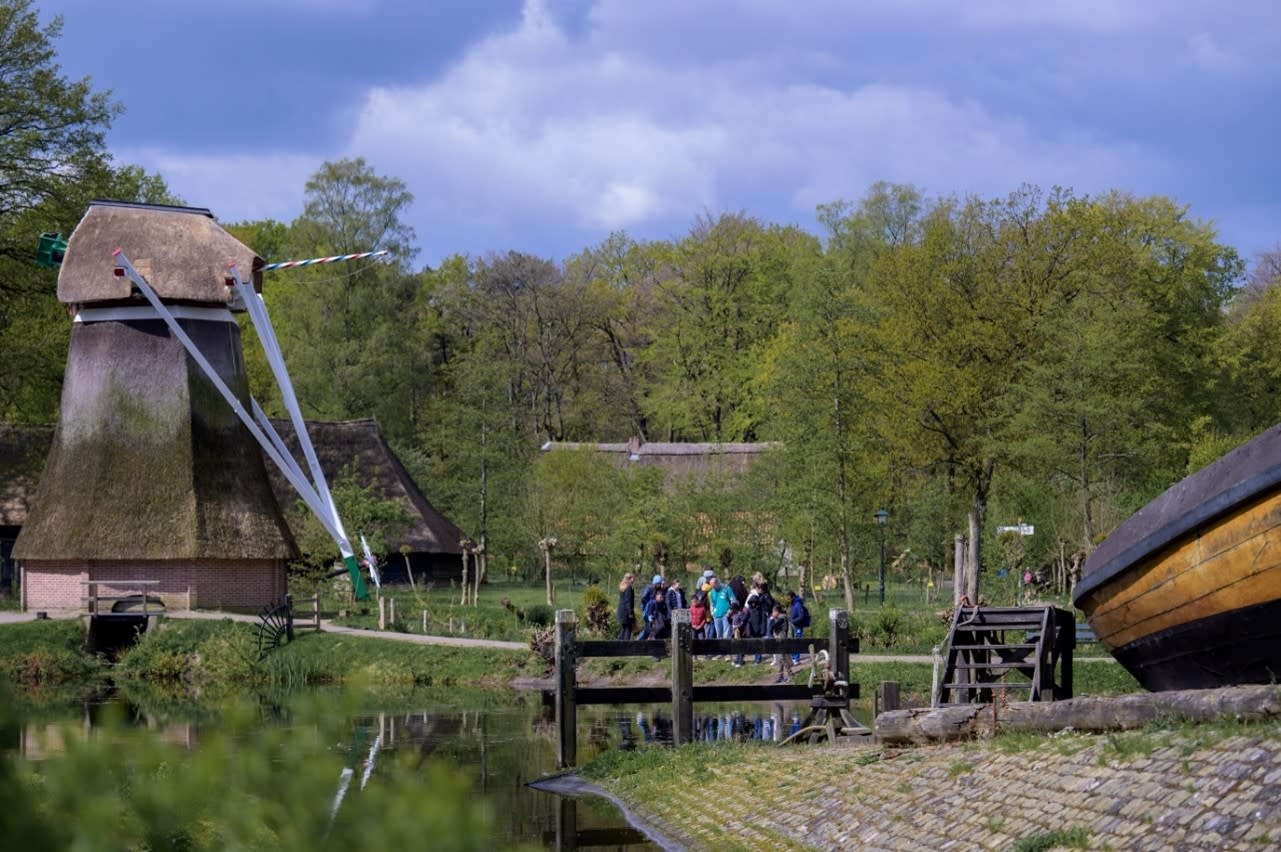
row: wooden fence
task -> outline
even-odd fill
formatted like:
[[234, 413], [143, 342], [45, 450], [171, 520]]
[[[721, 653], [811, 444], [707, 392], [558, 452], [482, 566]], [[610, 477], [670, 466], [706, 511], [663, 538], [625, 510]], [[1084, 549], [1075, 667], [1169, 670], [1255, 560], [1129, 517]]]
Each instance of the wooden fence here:
[[[672, 639], [577, 641], [575, 611], [560, 610], [556, 612], [555, 651], [555, 707], [558, 735], [558, 763], [562, 768], [576, 765], [577, 706], [594, 704], [671, 703], [673, 711], [673, 741], [676, 746], [693, 741], [693, 704], [699, 702], [772, 701], [807, 701], [823, 694], [824, 684], [765, 684], [693, 685], [693, 658], [700, 655], [808, 653], [815, 639], [694, 639], [687, 609], [672, 612]], [[596, 657], [670, 656], [672, 660], [671, 686], [578, 688], [576, 681], [576, 666], [579, 659]], [[850, 637], [848, 613], [835, 609], [829, 611], [828, 663], [830, 678], [845, 701], [858, 696], [858, 686], [850, 683], [849, 655], [858, 651], [857, 640]]]
[[[119, 601], [139, 599], [142, 607], [140, 611], [133, 610], [126, 614], [146, 616], [154, 613], [162, 613], [165, 608], [163, 604], [155, 604], [153, 609], [149, 611], [148, 589], [159, 584], [159, 580], [93, 580], [81, 582], [86, 588], [86, 593], [82, 600], [86, 608], [86, 612], [92, 615], [112, 615], [114, 604]], [[108, 595], [100, 594], [97, 588], [102, 585], [111, 586], [127, 590], [120, 594]], [[103, 612], [102, 607], [105, 602], [107, 609]]]

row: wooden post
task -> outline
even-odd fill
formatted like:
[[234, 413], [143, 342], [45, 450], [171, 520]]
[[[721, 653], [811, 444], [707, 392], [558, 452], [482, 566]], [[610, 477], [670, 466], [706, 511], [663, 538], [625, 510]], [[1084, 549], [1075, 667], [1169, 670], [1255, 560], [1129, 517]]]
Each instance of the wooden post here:
[[386, 630], [386, 599], [380, 595], [378, 598], [378, 630]]
[[935, 645], [932, 650], [932, 662], [933, 660], [931, 695], [931, 707], [938, 707], [940, 703], [942, 663], [941, 646]]
[[397, 620], [396, 611], [396, 601], [394, 597], [389, 599], [389, 610], [388, 621], [394, 630]]
[[466, 540], [462, 541], [462, 567], [461, 584], [462, 594], [461, 605], [466, 606], [468, 601], [469, 589], [468, 577], [469, 559], [469, 553]]
[[878, 692], [880, 712], [886, 712], [900, 709], [900, 696], [899, 683], [892, 681], [886, 681], [880, 683]]
[[321, 626], [321, 608], [319, 592], [315, 592], [312, 597], [313, 615], [313, 619], [314, 629], [319, 631]]
[[426, 635], [428, 631], [428, 612], [425, 608], [422, 612], [422, 633]]
[[840, 609], [830, 609], [829, 614], [829, 658], [835, 679], [849, 683], [850, 679], [849, 658], [849, 617], [847, 611]]
[[556, 701], [555, 706], [558, 735], [558, 766], [565, 769], [576, 764], [576, 708], [574, 695], [576, 679], [576, 616], [574, 610], [557, 610], [555, 617], [555, 657]]
[[295, 639], [292, 599], [291, 595], [286, 593], [285, 597], [286, 617], [286, 635], [287, 641], [291, 642]]
[[964, 536], [956, 535], [954, 539], [954, 605], [958, 605], [966, 593], [965, 590], [967, 581], [966, 576], [966, 549]]
[[671, 642], [672, 665], [673, 739], [673, 744], [677, 746], [693, 742], [693, 666], [692, 647], [693, 633], [688, 609], [676, 609], [671, 614], [672, 637]]

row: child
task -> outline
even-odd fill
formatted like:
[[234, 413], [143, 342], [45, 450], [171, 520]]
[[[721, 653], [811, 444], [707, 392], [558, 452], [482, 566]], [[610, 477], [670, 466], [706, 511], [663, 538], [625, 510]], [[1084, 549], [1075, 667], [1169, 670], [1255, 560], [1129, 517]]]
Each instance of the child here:
[[706, 639], [706, 629], [709, 618], [709, 610], [705, 595], [700, 591], [695, 593], [694, 597], [689, 607], [690, 621], [693, 632], [693, 639]]
[[[731, 604], [729, 619], [734, 638], [750, 638], [749, 610], [735, 599]], [[743, 656], [740, 652], [736, 657], [733, 663], [733, 667], [743, 667]]]
[[[770, 635], [776, 639], [787, 638], [790, 631], [790, 625], [788, 617], [779, 604], [775, 603], [772, 609], [768, 625]], [[792, 660], [789, 654], [775, 654], [774, 658], [779, 667], [779, 674], [776, 683], [784, 683], [790, 680], [792, 675]]]

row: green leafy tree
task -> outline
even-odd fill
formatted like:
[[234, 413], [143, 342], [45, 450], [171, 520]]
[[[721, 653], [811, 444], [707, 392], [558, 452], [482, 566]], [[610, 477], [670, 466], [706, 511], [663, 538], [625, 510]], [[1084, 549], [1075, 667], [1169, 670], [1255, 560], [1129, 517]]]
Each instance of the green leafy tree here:
[[648, 419], [676, 439], [722, 441], [756, 440], [763, 414], [753, 391], [757, 360], [783, 317], [789, 285], [793, 252], [812, 248], [813, 238], [793, 228], [768, 227], [740, 213], [701, 218], [683, 241], [663, 250], [657, 272], [661, 312], [654, 326], [654, 338], [643, 359], [654, 380], [646, 396]]
[[38, 269], [33, 261], [37, 237], [42, 232], [70, 233], [91, 197], [146, 201], [172, 201], [162, 180], [135, 167], [114, 168], [104, 149], [104, 135], [121, 108], [106, 92], [95, 92], [88, 78], [74, 81], [61, 74], [55, 54], [62, 23], [60, 16], [41, 27], [36, 9], [26, 0], [0, 1], [0, 366], [0, 418], [9, 421], [47, 422], [56, 416], [69, 329], [65, 313], [54, 297], [57, 270]]
[[[304, 213], [290, 225], [276, 249], [295, 258], [383, 250], [392, 252], [390, 262], [357, 262], [353, 265], [322, 265], [272, 273], [263, 291], [305, 415], [333, 419], [375, 416], [392, 441], [403, 442], [410, 438], [433, 370], [429, 342], [417, 333], [418, 324], [405, 321], [413, 316], [421, 279], [407, 270], [414, 255], [413, 231], [402, 219], [413, 199], [401, 180], [376, 174], [362, 158], [325, 163], [306, 184]], [[249, 223], [245, 227], [272, 242], [279, 236], [274, 229]], [[279, 414], [279, 403], [266, 394], [265, 408]]]
[[[349, 538], [359, 547], [359, 535], [363, 532], [374, 554], [386, 554], [388, 539], [406, 531], [412, 519], [397, 501], [380, 496], [371, 484], [362, 484], [357, 470], [353, 464], [345, 467], [336, 482], [330, 483], [331, 494]], [[336, 543], [303, 502], [299, 499], [290, 513], [290, 527], [294, 530], [301, 557], [294, 574], [304, 581], [319, 586], [330, 572], [338, 556]]]

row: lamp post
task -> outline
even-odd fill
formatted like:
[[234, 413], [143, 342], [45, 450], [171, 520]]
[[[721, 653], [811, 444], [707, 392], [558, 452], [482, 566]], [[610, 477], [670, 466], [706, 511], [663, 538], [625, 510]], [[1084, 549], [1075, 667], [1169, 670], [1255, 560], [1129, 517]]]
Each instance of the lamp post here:
[[885, 540], [886, 528], [890, 512], [882, 508], [876, 511], [873, 516], [880, 530], [880, 553], [879, 576], [879, 595], [880, 605], [884, 608], [885, 600], [885, 577], [886, 561]]

